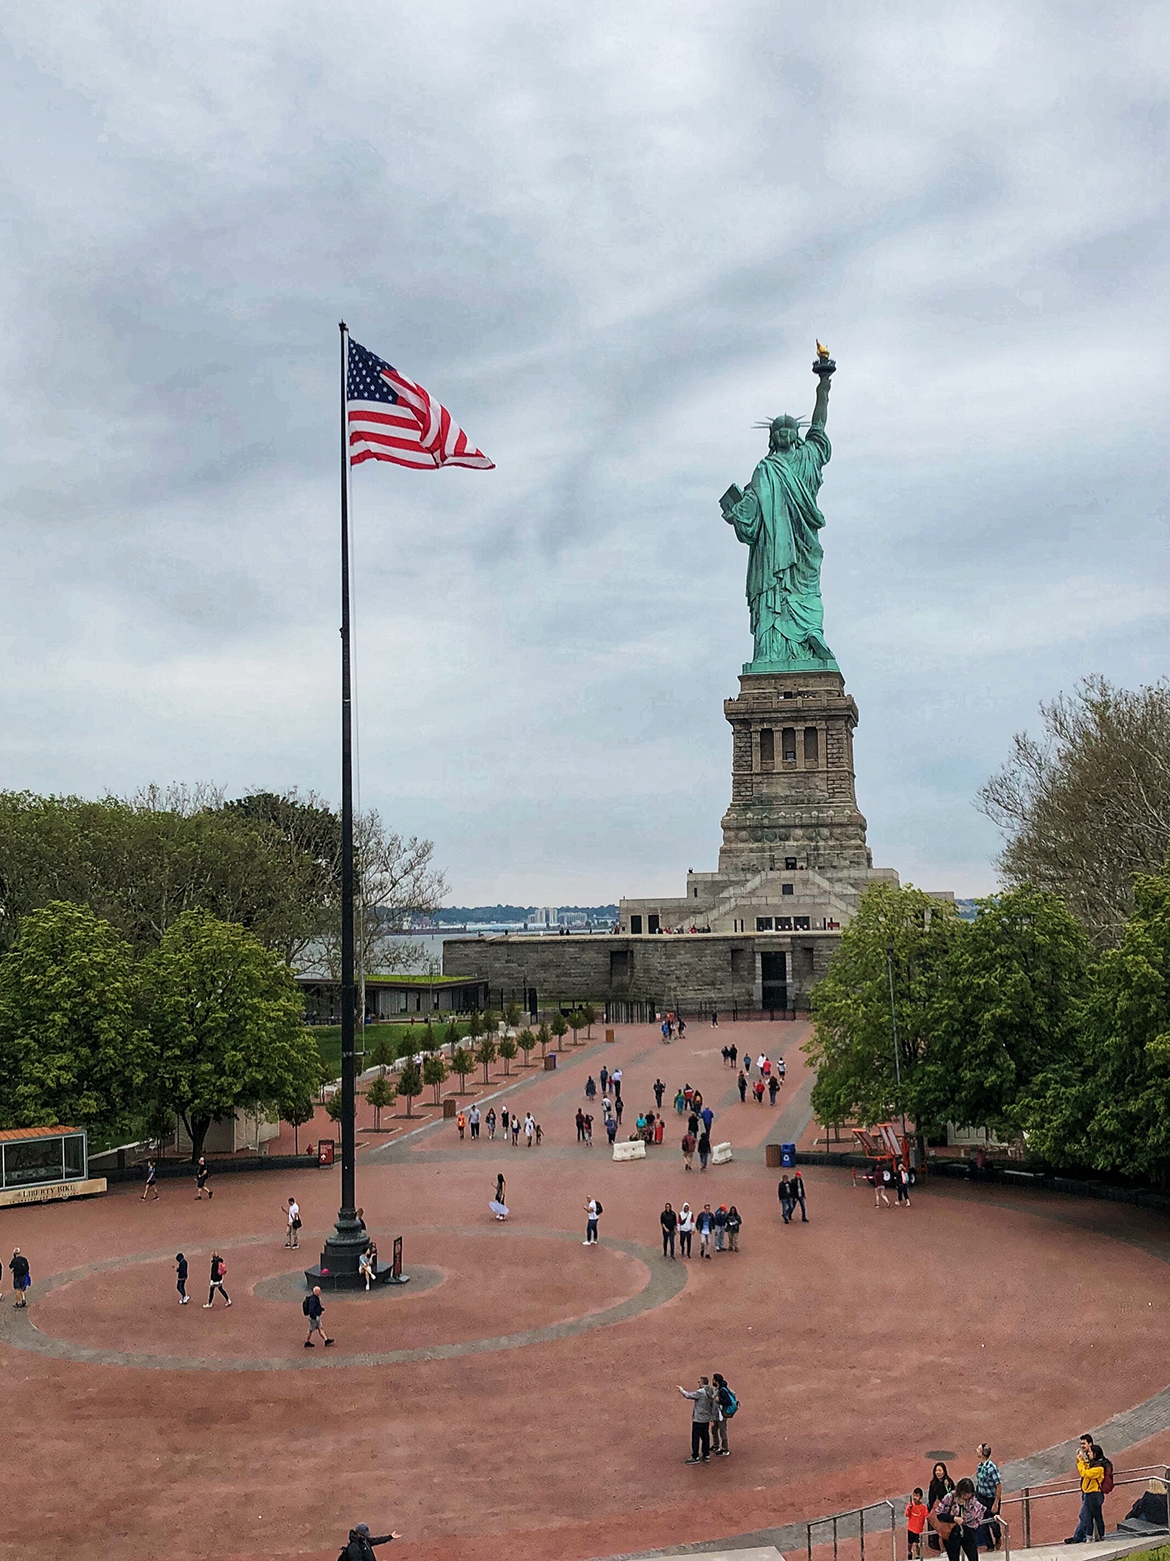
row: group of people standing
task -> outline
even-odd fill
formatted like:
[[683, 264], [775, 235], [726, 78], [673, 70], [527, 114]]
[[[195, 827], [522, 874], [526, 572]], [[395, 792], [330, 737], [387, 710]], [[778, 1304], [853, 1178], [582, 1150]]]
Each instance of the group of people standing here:
[[697, 1387], [690, 1391], [679, 1385], [679, 1393], [692, 1404], [691, 1436], [691, 1456], [685, 1461], [689, 1464], [708, 1463], [711, 1456], [730, 1456], [727, 1426], [738, 1410], [738, 1400], [721, 1373], [715, 1373], [712, 1381], [707, 1375], [700, 1376]]
[[680, 1257], [692, 1257], [692, 1241], [695, 1231], [699, 1236], [699, 1255], [701, 1259], [711, 1259], [713, 1245], [715, 1251], [729, 1250], [737, 1252], [742, 1219], [735, 1205], [720, 1204], [713, 1212], [708, 1203], [696, 1215], [686, 1201], [677, 1213], [668, 1201], [660, 1214], [663, 1256], [675, 1261], [675, 1244], [677, 1235]]

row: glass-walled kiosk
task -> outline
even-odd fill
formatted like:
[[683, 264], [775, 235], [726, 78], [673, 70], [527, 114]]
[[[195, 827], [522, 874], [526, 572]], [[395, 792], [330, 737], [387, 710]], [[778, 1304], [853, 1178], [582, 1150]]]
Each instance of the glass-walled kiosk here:
[[106, 1178], [89, 1178], [86, 1132], [72, 1127], [53, 1126], [0, 1131], [0, 1206], [90, 1195], [106, 1191]]

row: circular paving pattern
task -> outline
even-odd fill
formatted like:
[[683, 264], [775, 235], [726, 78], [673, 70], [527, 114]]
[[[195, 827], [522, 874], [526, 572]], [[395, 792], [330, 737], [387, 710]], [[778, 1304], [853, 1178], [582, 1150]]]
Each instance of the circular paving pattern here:
[[[170, 1251], [115, 1258], [63, 1271], [37, 1283], [29, 1310], [0, 1309], [0, 1343], [75, 1362], [155, 1370], [212, 1371], [278, 1371], [380, 1366], [511, 1350], [603, 1329], [660, 1306], [678, 1294], [688, 1282], [685, 1265], [662, 1265], [653, 1251], [641, 1243], [603, 1238], [592, 1260], [617, 1257], [624, 1260], [609, 1287], [622, 1286], [628, 1269], [644, 1281], [635, 1292], [598, 1310], [508, 1332], [436, 1342], [409, 1348], [361, 1350], [246, 1356], [180, 1354], [139, 1349], [116, 1349], [83, 1342], [46, 1331], [56, 1320], [44, 1300], [68, 1286], [93, 1284], [110, 1275], [123, 1280], [133, 1269], [173, 1263]], [[470, 1280], [474, 1291], [479, 1289], [479, 1276], [459, 1274], [458, 1243], [484, 1241], [483, 1228], [432, 1227], [411, 1232], [416, 1237], [441, 1237], [451, 1261], [445, 1269], [406, 1264], [406, 1271], [424, 1281], [395, 1290], [396, 1298], [405, 1303], [429, 1289], [442, 1293], [448, 1278]], [[237, 1309], [243, 1294], [282, 1307], [305, 1294], [303, 1277], [297, 1270], [260, 1278], [237, 1292]], [[581, 1246], [579, 1233], [513, 1226], [509, 1235], [531, 1242], [553, 1241]], [[359, 1314], [363, 1300], [384, 1317], [392, 1317], [395, 1311], [363, 1296], [325, 1296], [327, 1311], [340, 1301], [350, 1318]], [[219, 1249], [225, 1253], [271, 1243], [271, 1235], [220, 1242]], [[199, 1268], [192, 1262], [191, 1307], [200, 1305]], [[217, 1302], [211, 1316], [222, 1328], [226, 1310]], [[567, 1270], [573, 1258], [567, 1255], [557, 1266]], [[490, 1321], [491, 1307], [485, 1300], [482, 1315]]]
[[[345, 1305], [352, 1303], [371, 1304], [392, 1295], [398, 1301], [440, 1286], [448, 1276], [442, 1269], [415, 1264], [403, 1269], [409, 1276], [409, 1285], [381, 1284], [372, 1286], [368, 1291], [363, 1288], [323, 1292], [323, 1298], [329, 1306], [339, 1303]], [[300, 1304], [310, 1291], [302, 1271], [287, 1271], [259, 1280], [250, 1286], [250, 1293], [262, 1300]]]

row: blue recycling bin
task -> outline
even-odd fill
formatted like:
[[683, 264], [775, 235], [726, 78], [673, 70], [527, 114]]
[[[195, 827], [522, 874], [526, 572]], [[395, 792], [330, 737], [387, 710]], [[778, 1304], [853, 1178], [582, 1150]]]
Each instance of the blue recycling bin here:
[[793, 1168], [796, 1164], [796, 1148], [795, 1144], [789, 1143], [781, 1143], [781, 1166], [788, 1168]]

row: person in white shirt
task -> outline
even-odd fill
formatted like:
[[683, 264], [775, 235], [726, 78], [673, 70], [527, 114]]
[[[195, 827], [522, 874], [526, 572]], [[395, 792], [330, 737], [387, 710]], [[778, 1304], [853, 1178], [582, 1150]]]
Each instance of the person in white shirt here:
[[588, 1246], [598, 1243], [598, 1220], [602, 1211], [601, 1206], [597, 1199], [591, 1197], [584, 1206], [587, 1217], [586, 1239], [582, 1244]]
[[766, 1059], [765, 1054], [761, 1053], [758, 1058], [757, 1065], [760, 1075], [763, 1076], [764, 1069], [764, 1065], [767, 1059]]
[[290, 1196], [287, 1201], [287, 1230], [285, 1246], [290, 1249], [296, 1249], [299, 1245], [299, 1231], [301, 1227], [301, 1220], [299, 1206], [294, 1198]]
[[694, 1216], [688, 1202], [684, 1202], [679, 1213], [678, 1227], [680, 1246], [680, 1257], [691, 1257], [692, 1237], [694, 1227]]
[[524, 1131], [526, 1139], [526, 1147], [531, 1148], [533, 1144], [536, 1124], [533, 1116], [530, 1111], [525, 1117], [524, 1126]]

